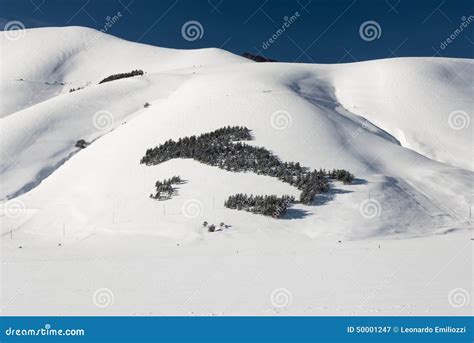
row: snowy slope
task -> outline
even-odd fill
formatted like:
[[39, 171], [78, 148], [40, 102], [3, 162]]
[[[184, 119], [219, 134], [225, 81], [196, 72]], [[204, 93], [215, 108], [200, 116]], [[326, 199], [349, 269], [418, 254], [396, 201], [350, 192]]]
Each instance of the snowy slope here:
[[[95, 38], [96, 31], [80, 28], [29, 29], [24, 40], [11, 42], [1, 38], [2, 51], [9, 51], [6, 59], [2, 58], [0, 91], [11, 101], [2, 105], [0, 123], [2, 135], [0, 175], [3, 214], [0, 220], [7, 260], [14, 264], [18, 257], [17, 244], [27, 245], [26, 265], [45, 249], [56, 257], [52, 242], [64, 242], [73, 269], [80, 268], [90, 258], [81, 254], [81, 246], [88, 247], [87, 255], [102, 256], [101, 245], [113, 239], [114, 248], [104, 254], [120, 260], [137, 251], [152, 236], [159, 246], [180, 245], [179, 257], [165, 249], [154, 257], [169, 259], [171, 264], [191, 262], [196, 254], [226, 261], [235, 267], [239, 260], [225, 258], [219, 244], [258, 254], [258, 245], [265, 246], [264, 254], [279, 256], [281, 242], [295, 242], [293, 255], [315, 258], [310, 252], [315, 237], [324, 250], [319, 257], [326, 259], [334, 252], [333, 242], [352, 240], [406, 239], [422, 235], [432, 255], [441, 243], [432, 235], [473, 228], [469, 216], [473, 182], [472, 147], [472, 124], [453, 128], [449, 121], [450, 112], [462, 111], [472, 123], [472, 60], [409, 58], [373, 61], [342, 65], [268, 64], [254, 63], [218, 49], [180, 51], [135, 44], [102, 34]], [[267, 147], [284, 161], [293, 161], [312, 168], [344, 168], [354, 173], [358, 180], [352, 185], [336, 184], [329, 194], [319, 197], [313, 206], [293, 205], [285, 219], [279, 220], [223, 208], [224, 198], [236, 193], [299, 195], [298, 190], [273, 178], [251, 173], [232, 173], [190, 160], [172, 160], [150, 168], [138, 163], [146, 150], [168, 140], [211, 131], [227, 125], [241, 125], [250, 128], [255, 139], [250, 144]], [[171, 200], [158, 202], [147, 197], [153, 190], [155, 181], [179, 174], [186, 181]], [[14, 83], [19, 79], [67, 83], [33, 98]], [[105, 76], [139, 68], [146, 70], [146, 75], [96, 85]], [[203, 220], [232, 224], [228, 232], [207, 233], [200, 227]], [[23, 277], [5, 265], [10, 280], [6, 284], [6, 294], [11, 297]], [[24, 59], [30, 46], [38, 48], [38, 56], [32, 63], [17, 65], [16, 61]], [[133, 237], [134, 246], [128, 253], [120, 249], [120, 237]], [[365, 243], [353, 242], [348, 256], [359, 258]], [[388, 243], [392, 250], [383, 260], [389, 264], [402, 244]], [[73, 146], [80, 138], [93, 143], [81, 151]], [[317, 307], [299, 308], [292, 313], [316, 314]], [[250, 307], [225, 313], [266, 313]], [[344, 311], [370, 314], [370, 306]], [[11, 313], [24, 313], [25, 304], [11, 307]], [[82, 90], [68, 94], [67, 88], [89, 84]], [[259, 285], [267, 287], [274, 274], [270, 273]], [[470, 233], [461, 233], [454, 240], [464, 242]], [[353, 300], [369, 289], [362, 288], [352, 294]], [[39, 290], [47, 285], [47, 276], [42, 274]], [[434, 291], [443, 292], [447, 282], [440, 282]], [[130, 306], [125, 306], [113, 313], [130, 313]], [[467, 276], [459, 281], [463, 287], [470, 287]], [[262, 264], [278, 273], [269, 259]], [[387, 313], [398, 313], [393, 307], [382, 306]], [[463, 260], [460, 270], [469, 268], [469, 260]], [[124, 57], [112, 60], [104, 58], [108, 54]], [[151, 269], [156, 261], [152, 258], [145, 267]], [[403, 293], [396, 293], [394, 303], [402, 299]], [[422, 269], [430, 258], [418, 261]], [[421, 301], [414, 313], [423, 313]], [[445, 254], [457, 251], [454, 243]], [[203, 302], [197, 312], [206, 313]], [[337, 266], [347, 259], [335, 258]], [[169, 307], [176, 305], [171, 294]], [[286, 262], [285, 271], [294, 267]], [[198, 282], [194, 275], [189, 285]]]
[[[197, 68], [228, 63], [249, 62], [248, 60], [219, 49], [179, 50], [153, 47], [120, 39], [89, 28], [77, 27], [68, 27], [64, 28], [50, 28], [28, 29], [20, 42], [9, 40], [5, 34], [0, 33], [1, 59], [0, 63], [1, 79], [0, 96], [2, 100], [0, 111], [0, 118], [48, 99], [56, 95], [69, 92], [69, 89], [95, 84], [109, 75], [139, 69], [152, 73], [193, 67]], [[32, 50], [35, 54], [35, 60], [31, 61]], [[28, 63], [18, 63], [18, 61], [28, 61]]]
[[351, 111], [362, 116], [376, 125], [380, 125], [392, 135], [400, 141], [402, 145], [432, 159], [470, 170], [474, 170], [474, 163], [472, 151], [473, 137], [472, 112], [472, 98], [474, 83], [474, 63], [469, 60], [434, 58], [402, 59], [380, 61], [376, 64], [364, 63], [352, 64], [338, 74], [333, 82], [338, 100]]

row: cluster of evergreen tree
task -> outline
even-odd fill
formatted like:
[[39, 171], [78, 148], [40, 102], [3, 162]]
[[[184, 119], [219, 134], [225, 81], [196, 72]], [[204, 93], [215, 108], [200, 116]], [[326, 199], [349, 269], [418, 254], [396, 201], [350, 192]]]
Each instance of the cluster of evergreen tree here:
[[83, 89], [85, 87], [79, 87], [77, 88], [71, 88], [69, 91], [70, 93], [75, 91]]
[[[250, 152], [253, 150], [252, 154], [266, 152], [271, 155], [269, 152], [262, 148], [256, 148], [240, 143], [232, 143], [232, 142], [252, 139], [250, 132], [246, 127], [232, 127], [228, 126], [209, 133], [201, 134], [199, 137], [194, 135], [190, 137], [181, 138], [177, 141], [169, 140], [157, 147], [147, 150], [145, 155], [141, 160], [141, 164], [154, 165], [176, 158], [192, 158], [206, 164], [218, 166], [224, 169], [239, 171], [246, 170], [249, 163], [251, 158], [247, 158], [248, 161], [238, 161], [244, 157], [244, 152]], [[275, 164], [278, 160], [275, 157]]]
[[281, 197], [278, 197], [274, 195], [269, 196], [265, 195], [264, 196], [258, 195], [257, 196], [244, 194], [239, 193], [231, 196], [225, 201], [224, 206], [231, 209], [243, 210], [254, 213], [279, 218], [285, 214], [288, 207], [295, 200], [293, 196], [285, 195]]
[[296, 179], [292, 184], [293, 185], [302, 191], [300, 195], [300, 202], [304, 204], [311, 204], [314, 199], [315, 195], [328, 192], [330, 188], [329, 181], [325, 170], [320, 169], [319, 171], [315, 170], [311, 172], [299, 174]]
[[[206, 221], [204, 221], [202, 225], [209, 230], [207, 231], [210, 232], [215, 232], [216, 230], [216, 225], [212, 224], [208, 225], [210, 224]], [[221, 222], [219, 226], [219, 231], [221, 231], [225, 228], [226, 229], [230, 226], [228, 225], [227, 225], [223, 222]]]
[[351, 184], [354, 180], [354, 175], [347, 171], [343, 169], [333, 169], [332, 171], [328, 172], [328, 176], [332, 179], [335, 179], [341, 181], [345, 184]]
[[[322, 169], [310, 171], [309, 168], [303, 167], [297, 162], [281, 162], [279, 158], [263, 147], [256, 147], [241, 142], [252, 140], [249, 128], [236, 126], [232, 127], [228, 126], [209, 133], [189, 137], [181, 138], [177, 141], [169, 140], [159, 146], [147, 150], [145, 155], [141, 160], [141, 164], [154, 165], [176, 158], [192, 158], [200, 162], [230, 171], [239, 172], [251, 171], [260, 174], [275, 177], [301, 190], [300, 201], [305, 204], [311, 204], [316, 194], [328, 192], [330, 188], [329, 180], [339, 180], [349, 185], [355, 178], [349, 171], [341, 169], [328, 172]], [[266, 205], [259, 204], [258, 211], [262, 210], [260, 205], [265, 207]], [[233, 200], [229, 197], [231, 209]], [[265, 201], [272, 201], [273, 198]]]
[[119, 79], [131, 77], [135, 76], [142, 75], [144, 74], [143, 70], [133, 70], [133, 71], [126, 73], [124, 73], [114, 74], [107, 77], [98, 83], [101, 84], [107, 82], [108, 82]]
[[178, 176], [174, 176], [169, 179], [165, 179], [164, 181], [159, 181], [159, 180], [155, 183], [156, 191], [156, 195], [150, 194], [150, 198], [161, 200], [163, 200], [170, 199], [173, 194], [174, 194], [175, 190], [174, 186], [172, 185], [182, 183], [182, 179]]
[[83, 139], [81, 139], [76, 142], [75, 147], [78, 148], [83, 149], [87, 147], [90, 143], [89, 143]]

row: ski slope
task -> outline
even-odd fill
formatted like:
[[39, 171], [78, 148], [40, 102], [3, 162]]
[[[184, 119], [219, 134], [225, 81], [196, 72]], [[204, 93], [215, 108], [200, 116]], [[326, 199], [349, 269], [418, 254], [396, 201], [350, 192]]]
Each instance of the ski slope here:
[[[0, 129], [2, 133], [0, 179], [2, 250], [3, 312], [10, 314], [306, 314], [469, 314], [469, 307], [455, 308], [445, 302], [451, 288], [472, 289], [471, 230], [470, 208], [473, 188], [472, 88], [474, 83], [473, 60], [434, 58], [401, 58], [336, 65], [270, 63], [256, 63], [219, 49], [179, 50], [160, 48], [129, 42], [83, 27], [28, 29], [22, 40], [12, 41], [0, 35], [2, 58], [0, 62]], [[314, 205], [293, 204], [285, 218], [280, 220], [223, 208], [224, 199], [236, 193], [300, 195], [297, 189], [272, 177], [247, 173], [233, 173], [192, 160], [175, 159], [153, 167], [138, 164], [145, 151], [168, 140], [211, 131], [227, 125], [245, 126], [252, 130], [253, 144], [267, 148], [282, 159], [313, 168], [345, 168], [357, 176], [353, 185], [335, 184], [330, 193], [317, 198]], [[160, 202], [149, 198], [155, 182], [175, 175], [185, 180], [172, 199]], [[299, 303], [281, 309], [256, 296], [276, 288], [288, 283]], [[100, 286], [113, 290], [117, 303], [102, 312], [88, 300]], [[334, 289], [339, 275], [350, 275], [353, 261], [360, 261], [360, 276], [353, 292]], [[107, 75], [143, 69], [146, 75], [98, 84]], [[205, 220], [215, 224], [223, 221], [231, 227], [221, 232], [207, 233], [200, 224]], [[240, 290], [250, 287], [256, 292], [243, 302]], [[80, 138], [92, 143], [83, 150], [74, 147]], [[456, 260], [456, 267], [440, 273], [445, 262]], [[403, 271], [406, 267], [424, 271], [422, 277]], [[407, 287], [428, 293], [425, 298], [407, 291]], [[331, 299], [342, 291], [346, 304]], [[163, 298], [146, 302], [157, 291]], [[310, 268], [321, 272], [305, 276]], [[85, 87], [70, 94], [69, 88]]]

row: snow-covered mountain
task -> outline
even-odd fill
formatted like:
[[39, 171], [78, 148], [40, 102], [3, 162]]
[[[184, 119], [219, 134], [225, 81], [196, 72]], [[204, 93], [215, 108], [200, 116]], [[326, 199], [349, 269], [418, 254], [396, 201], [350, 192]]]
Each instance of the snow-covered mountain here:
[[[265, 254], [274, 255], [286, 271], [294, 268], [284, 257], [326, 258], [341, 251], [341, 242], [351, 241], [351, 258], [366, 258], [359, 252], [373, 240], [386, 240], [392, 249], [381, 258], [389, 264], [403, 252], [405, 239], [424, 235], [420, 244], [428, 246], [431, 252], [417, 263], [428, 263], [430, 255], [445, 243], [433, 235], [462, 230], [448, 241], [470, 243], [473, 167], [472, 95], [474, 85], [474, 61], [468, 59], [398, 58], [337, 65], [257, 63], [219, 49], [176, 50], [131, 43], [84, 27], [28, 29], [22, 39], [13, 41], [0, 34], [1, 59], [0, 108], [1, 151], [0, 173], [3, 216], [0, 218], [6, 259], [15, 264], [18, 259], [26, 259], [23, 272], [36, 257], [59, 262], [58, 270], [81, 270], [84, 274], [85, 263], [94, 259], [99, 264], [111, 256], [117, 259], [110, 262], [119, 274], [139, 260], [118, 268], [117, 261], [136, 255], [144, 246], [147, 273], [155, 266], [165, 275], [172, 274], [171, 267], [153, 265], [160, 259], [169, 259], [170, 266], [187, 270], [183, 263], [202, 263], [201, 273], [210, 273], [214, 259], [224, 261], [218, 268], [231, 274], [257, 257], [271, 273], [257, 287], [267, 287], [279, 268]], [[351, 186], [337, 183], [331, 192], [319, 198], [310, 206], [294, 204], [283, 220], [223, 208], [224, 201], [232, 193], [299, 195], [299, 190], [274, 178], [253, 173], [234, 173], [187, 159], [176, 159], [151, 167], [138, 163], [147, 150], [169, 140], [216, 130], [229, 125], [247, 126], [255, 139], [250, 144], [267, 148], [284, 161], [298, 162], [310, 168], [342, 168], [351, 171], [357, 178]], [[155, 182], [178, 174], [187, 182], [179, 186], [178, 194], [168, 201], [156, 201], [147, 196], [154, 191]], [[260, 306], [239, 308], [235, 311], [218, 301], [212, 305], [200, 305], [196, 311], [202, 313], [267, 313]], [[374, 308], [364, 303], [361, 309], [356, 300], [362, 296], [356, 291], [348, 301], [350, 308], [332, 307], [330, 313], [369, 313]], [[158, 304], [160, 311], [138, 306], [136, 313], [180, 313], [177, 303], [170, 299]], [[11, 297], [23, 277], [6, 266], [4, 272], [11, 278], [4, 283], [5, 293]], [[97, 84], [107, 76], [142, 68], [146, 75]], [[205, 220], [216, 224], [222, 221], [232, 226], [225, 232], [207, 233], [200, 224]], [[185, 296], [178, 289], [176, 298], [190, 296], [187, 291], [216, 284], [196, 286], [200, 275], [191, 273]], [[55, 304], [52, 312], [91, 313], [90, 309], [79, 306], [67, 309]], [[299, 306], [289, 313], [314, 314], [323, 308]], [[25, 313], [25, 308], [32, 300], [18, 300], [11, 313]], [[39, 289], [58, 276], [53, 272], [42, 274]], [[61, 241], [61, 258], [52, 251], [51, 242]], [[114, 313], [133, 313], [126, 301]], [[74, 146], [80, 138], [92, 143], [83, 150]], [[340, 268], [347, 262], [340, 255], [334, 257], [334, 265]], [[313, 246], [322, 248], [327, 255], [313, 256]], [[74, 268], [61, 260], [64, 253], [74, 261]], [[83, 281], [93, 283], [101, 272], [88, 270], [95, 276]], [[398, 313], [396, 307], [381, 306], [386, 313]], [[227, 255], [247, 251], [241, 260]], [[465, 286], [470, 274], [461, 277], [459, 283]], [[151, 241], [164, 250], [155, 253]], [[47, 313], [50, 310], [35, 308], [34, 313]], [[259, 271], [247, 281], [260, 279]], [[169, 248], [178, 245], [183, 255]], [[307, 301], [310, 291], [300, 290]], [[457, 267], [463, 272], [469, 261]], [[126, 287], [115, 292], [133, 292]], [[130, 252], [123, 240], [131, 242]], [[165, 290], [171, 292], [173, 280]], [[381, 282], [368, 277], [367, 282]], [[71, 88], [84, 88], [70, 93]]]

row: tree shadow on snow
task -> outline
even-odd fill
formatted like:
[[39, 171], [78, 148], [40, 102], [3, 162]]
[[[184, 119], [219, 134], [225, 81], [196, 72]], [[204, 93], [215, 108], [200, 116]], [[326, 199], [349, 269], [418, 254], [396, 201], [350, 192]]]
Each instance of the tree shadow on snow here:
[[336, 195], [340, 194], [344, 194], [353, 193], [353, 191], [346, 190], [334, 188], [331, 188], [327, 193], [317, 194], [314, 198], [312, 205], [315, 206], [325, 205], [326, 204], [334, 199]]
[[[314, 207], [324, 205], [330, 201], [334, 199], [337, 194], [344, 194], [353, 193], [353, 191], [346, 190], [334, 188], [331, 188], [327, 193], [321, 194], [316, 195], [311, 205], [310, 206]], [[312, 213], [308, 211], [302, 209], [292, 208], [288, 208], [284, 217], [280, 218], [286, 220], [298, 219], [302, 219], [308, 216], [312, 215]]]
[[[333, 200], [337, 196], [335, 195], [353, 193], [354, 191], [342, 189], [331, 187], [327, 193], [318, 194], [314, 197], [313, 201], [310, 206], [314, 206], [315, 207], [319, 206], [324, 205]], [[300, 219], [304, 218], [308, 216], [312, 215], [312, 213], [308, 211], [301, 209], [292, 208], [288, 208], [284, 217], [280, 218], [285, 220]], [[368, 180], [357, 178], [350, 184], [353, 185], [359, 185], [368, 184]]]
[[278, 219], [281, 219], [286, 220], [301, 219], [305, 218], [307, 216], [312, 215], [312, 213], [308, 211], [300, 209], [293, 208], [289, 208], [286, 210], [286, 214], [282, 217]]

